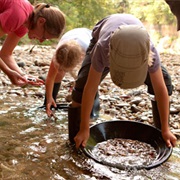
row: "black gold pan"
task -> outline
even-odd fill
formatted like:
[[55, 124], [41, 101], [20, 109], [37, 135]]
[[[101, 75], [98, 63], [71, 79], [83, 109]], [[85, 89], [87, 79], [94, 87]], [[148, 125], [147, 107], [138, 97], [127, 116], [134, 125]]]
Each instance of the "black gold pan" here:
[[122, 169], [125, 169], [130, 168], [119, 164], [114, 164], [108, 163], [108, 164], [104, 161], [100, 161], [94, 156], [92, 152], [94, 147], [96, 146], [96, 144], [101, 142], [106, 141], [109, 139], [119, 138], [136, 140], [150, 144], [156, 151], [157, 155], [155, 159], [148, 165], [144, 165], [136, 167], [132, 167], [138, 169], [149, 169], [154, 168], [160, 165], [166, 161], [170, 156], [172, 152], [172, 148], [168, 148], [165, 143], [165, 142], [162, 137], [161, 132], [160, 130], [152, 126], [142, 123], [134, 121], [114, 120], [110, 121], [108, 121], [94, 125], [90, 128], [90, 136], [88, 140], [87, 144], [85, 148], [81, 148], [82, 150], [86, 155], [94, 160], [99, 163], [115, 167]]

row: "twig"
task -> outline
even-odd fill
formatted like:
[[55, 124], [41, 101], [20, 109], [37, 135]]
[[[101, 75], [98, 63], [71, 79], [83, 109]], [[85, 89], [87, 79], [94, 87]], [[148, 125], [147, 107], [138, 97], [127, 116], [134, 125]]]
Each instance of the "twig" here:
[[30, 50], [29, 53], [31, 54], [35, 46], [34, 44], [33, 46]]

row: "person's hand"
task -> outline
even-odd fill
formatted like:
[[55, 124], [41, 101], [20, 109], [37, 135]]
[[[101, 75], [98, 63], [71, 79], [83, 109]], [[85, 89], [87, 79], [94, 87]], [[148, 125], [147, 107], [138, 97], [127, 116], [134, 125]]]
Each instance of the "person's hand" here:
[[28, 84], [29, 84], [33, 86], [40, 86], [45, 84], [46, 83], [42, 80], [38, 78], [28, 75], [24, 76], [26, 77]]
[[176, 137], [170, 130], [166, 131], [162, 131], [162, 136], [166, 143], [167, 147], [175, 147], [176, 145], [177, 138]]
[[8, 76], [12, 84], [20, 86], [25, 86], [28, 82], [26, 78], [27, 77], [25, 77], [21, 75], [17, 72], [12, 70], [10, 74], [8, 74]]
[[76, 146], [77, 150], [80, 146], [85, 147], [87, 142], [87, 141], [89, 137], [89, 129], [82, 129], [84, 130], [80, 130], [77, 134], [74, 139]]
[[46, 106], [46, 112], [48, 116], [48, 117], [52, 116], [51, 106], [57, 107], [57, 106], [53, 98], [49, 99], [47, 99]]

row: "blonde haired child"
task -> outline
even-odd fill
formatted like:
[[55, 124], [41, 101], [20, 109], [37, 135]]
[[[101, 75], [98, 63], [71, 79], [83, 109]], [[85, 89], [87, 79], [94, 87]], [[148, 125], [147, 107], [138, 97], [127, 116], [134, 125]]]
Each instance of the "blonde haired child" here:
[[77, 75], [73, 72], [74, 68], [81, 64], [84, 58], [85, 53], [89, 45], [91, 38], [91, 30], [90, 30], [86, 28], [75, 28], [65, 33], [61, 38], [57, 46], [56, 51], [51, 61], [50, 67], [48, 73], [45, 84], [46, 86], [46, 96], [44, 101], [44, 105], [46, 105], [46, 110], [48, 114], [49, 110], [51, 112], [50, 108], [52, 106], [56, 107], [56, 98], [62, 81], [66, 73], [68, 72], [72, 74], [75, 79]]

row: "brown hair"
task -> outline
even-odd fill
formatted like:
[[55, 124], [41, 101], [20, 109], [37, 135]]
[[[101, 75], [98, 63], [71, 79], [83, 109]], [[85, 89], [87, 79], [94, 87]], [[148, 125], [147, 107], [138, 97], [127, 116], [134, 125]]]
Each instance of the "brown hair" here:
[[30, 18], [30, 29], [33, 29], [36, 25], [37, 21], [39, 17], [42, 17], [46, 19], [45, 28], [48, 33], [58, 38], [63, 32], [65, 28], [65, 16], [61, 10], [57, 8], [44, 3], [38, 3], [34, 8], [34, 10]]
[[81, 62], [83, 57], [84, 57], [85, 53], [84, 51], [78, 43], [74, 40], [70, 40], [65, 43], [64, 43], [58, 48], [56, 52], [54, 61], [57, 66], [58, 64], [59, 68], [60, 68], [66, 71], [66, 70], [70, 70], [72, 69]]

